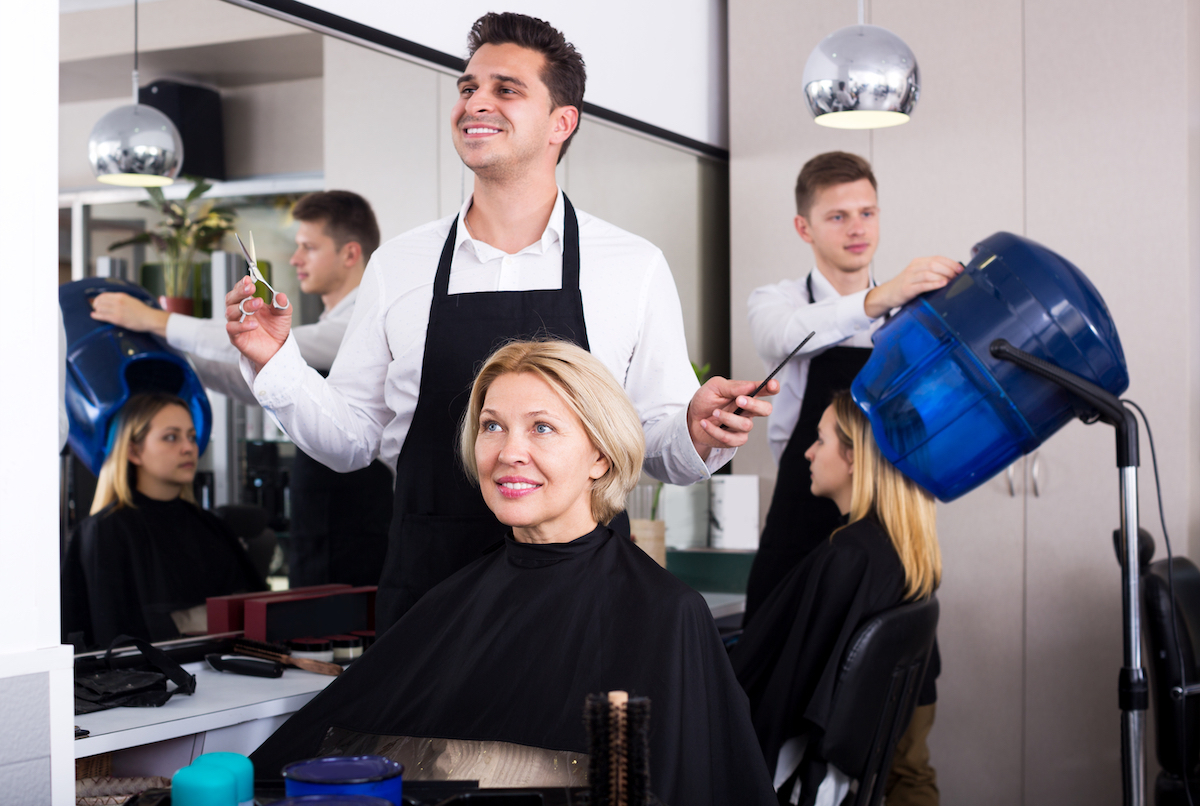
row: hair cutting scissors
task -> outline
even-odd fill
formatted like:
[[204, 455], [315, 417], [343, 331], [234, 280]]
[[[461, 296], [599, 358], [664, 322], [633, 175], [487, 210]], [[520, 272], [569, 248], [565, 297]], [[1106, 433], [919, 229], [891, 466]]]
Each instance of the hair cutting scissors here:
[[[250, 244], [249, 250], [235, 231], [235, 236], [248, 264], [248, 272], [251, 278], [257, 283], [261, 283], [271, 292], [271, 303], [274, 308], [285, 309], [290, 306], [290, 302], [280, 305], [277, 299], [278, 293], [266, 280], [257, 265], [252, 232], [247, 233]], [[246, 311], [243, 306], [251, 298], [248, 298], [239, 302], [239, 310], [242, 315], [238, 322], [243, 322], [246, 316], [253, 315], [254, 311]]]

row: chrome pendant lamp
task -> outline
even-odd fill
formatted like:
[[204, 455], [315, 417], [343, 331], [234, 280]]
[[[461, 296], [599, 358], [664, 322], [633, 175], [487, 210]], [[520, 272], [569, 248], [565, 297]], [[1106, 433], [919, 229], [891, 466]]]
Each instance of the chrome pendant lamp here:
[[808, 57], [802, 80], [805, 97], [816, 123], [827, 127], [847, 129], [867, 129], [894, 126], [907, 122], [920, 94], [919, 70], [914, 55], [903, 40], [885, 28], [864, 24], [863, 0], [859, 0], [859, 24], [837, 30], [821, 41]]
[[134, 67], [132, 75], [133, 105], [118, 107], [104, 116], [95, 124], [89, 138], [88, 153], [93, 172], [99, 181], [115, 185], [148, 187], [171, 185], [181, 169], [184, 155], [182, 139], [174, 123], [159, 110], [139, 103], [138, 62], [138, 4], [134, 1]]

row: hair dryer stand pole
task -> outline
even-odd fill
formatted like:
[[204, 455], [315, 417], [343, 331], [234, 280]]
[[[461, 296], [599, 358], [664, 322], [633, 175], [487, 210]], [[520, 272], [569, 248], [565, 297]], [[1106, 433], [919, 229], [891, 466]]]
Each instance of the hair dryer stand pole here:
[[1148, 687], [1141, 657], [1141, 639], [1138, 540], [1130, 537], [1138, 535], [1138, 428], [1134, 416], [1117, 397], [1106, 390], [1070, 372], [1018, 349], [1002, 339], [991, 342], [990, 351], [993, 357], [1012, 362], [1027, 371], [1049, 380], [1085, 402], [1097, 411], [1099, 419], [1115, 427], [1120, 501], [1122, 550], [1124, 666], [1121, 671], [1118, 690], [1121, 718], [1123, 803], [1127, 806], [1143, 806], [1145, 799], [1145, 771], [1144, 748], [1145, 714], [1148, 703]]

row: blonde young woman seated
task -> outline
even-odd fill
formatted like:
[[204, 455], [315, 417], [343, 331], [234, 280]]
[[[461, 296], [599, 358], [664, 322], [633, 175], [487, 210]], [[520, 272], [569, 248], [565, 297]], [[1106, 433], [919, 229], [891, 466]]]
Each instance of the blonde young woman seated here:
[[478, 779], [485, 786], [583, 785], [587, 765], [583, 707], [587, 694], [620, 689], [651, 698], [650, 786], [665, 803], [680, 806], [775, 803], [775, 797], [750, 723], [749, 712], [703, 598], [605, 525], [619, 512], [638, 479], [644, 451], [641, 421], [623, 390], [600, 361], [572, 344], [547, 341], [511, 343], [489, 357], [474, 383], [461, 436], [461, 455], [467, 473], [479, 482], [485, 503], [512, 532], [492, 550], [431, 590], [336, 681], [285, 724], [252, 755], [260, 778], [277, 778], [285, 763], [318, 755], [382, 753], [407, 764], [406, 778]]
[[192, 416], [183, 401], [171, 395], [154, 393], [132, 396], [123, 407], [113, 448], [100, 471], [90, 516], [79, 523], [71, 537], [63, 563], [61, 584], [63, 635], [66, 642], [78, 637], [86, 647], [105, 647], [121, 633], [155, 642], [178, 637], [181, 633], [205, 632], [203, 613], [206, 597], [266, 589], [237, 538], [219, 518], [197, 506], [192, 491], [199, 453]]
[[[819, 422], [817, 441], [808, 449], [814, 495], [832, 499], [848, 522], [787, 575], [769, 595], [730, 654], [736, 674], [749, 696], [755, 728], [767, 762], [783, 798], [793, 803], [839, 803], [850, 781], [835, 770], [805, 769], [801, 761], [806, 738], [826, 727], [837, 670], [851, 636], [862, 622], [903, 602], [929, 597], [940, 582], [941, 562], [936, 532], [936, 510], [933, 496], [899, 472], [878, 450], [868, 421], [846, 391], [836, 395]], [[930, 780], [930, 798], [936, 803], [937, 787]]]

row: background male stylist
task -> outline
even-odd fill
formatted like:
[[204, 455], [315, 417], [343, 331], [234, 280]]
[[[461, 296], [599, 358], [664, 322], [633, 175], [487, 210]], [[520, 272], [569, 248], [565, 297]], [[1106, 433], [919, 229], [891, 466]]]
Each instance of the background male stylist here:
[[[876, 179], [867, 160], [846, 152], [828, 152], [806, 162], [796, 182], [796, 231], [812, 248], [815, 268], [805, 276], [756, 289], [749, 298], [749, 319], [755, 347], [766, 365], [773, 368], [812, 330], [817, 334], [783, 371], [781, 389], [769, 422], [768, 435], [779, 469], [775, 490], [749, 581], [745, 621], [749, 621], [776, 584], [840, 524], [838, 508], [829, 500], [812, 496], [809, 464], [803, 455], [817, 438], [817, 425], [834, 392], [847, 389], [871, 353], [871, 336], [888, 312], [924, 292], [943, 287], [963, 269], [959, 263], [944, 257], [916, 258], [893, 280], [874, 286], [869, 269], [880, 237]], [[931, 661], [917, 714], [897, 749], [886, 797], [889, 804], [937, 803], [937, 789], [924, 740], [933, 721], [934, 683], [940, 664]]]
[[[391, 471], [379, 461], [352, 473], [334, 472], [298, 449], [291, 467], [291, 496], [292, 512], [288, 550], [289, 582], [292, 587], [333, 582], [376, 585], [385, 552], [391, 513]], [[324, 310], [316, 323], [296, 327], [293, 332], [302, 360], [321, 373], [329, 372], [349, 324], [367, 261], [380, 243], [379, 226], [367, 200], [349, 191], [335, 190], [311, 193], [297, 201], [291, 214], [299, 223], [291, 262], [304, 293], [321, 295]], [[95, 297], [93, 318], [137, 331], [156, 333], [172, 346], [189, 354], [205, 387], [236, 398], [249, 405], [259, 405], [238, 368], [239, 352], [230, 344], [223, 319], [205, 320], [166, 312], [148, 306], [126, 294], [108, 293]]]
[[[459, 98], [452, 112], [453, 141], [460, 156], [475, 175], [474, 191], [457, 216], [424, 225], [383, 245], [370, 264], [342, 353], [326, 381], [304, 366], [289, 334], [291, 309], [265, 308], [257, 298], [245, 303], [256, 314], [241, 322], [238, 305], [252, 294], [243, 281], [227, 296], [228, 333], [247, 360], [242, 364], [259, 400], [305, 450], [341, 471], [363, 466], [377, 456], [397, 467], [393, 522], [377, 606], [377, 630], [386, 629], [430, 588], [467, 563], [505, 534], [457, 463], [456, 435], [475, 369], [494, 348], [513, 337], [547, 335], [572, 340], [596, 354], [622, 383], [640, 413], [647, 441], [646, 470], [654, 477], [685, 485], [705, 478], [747, 440], [753, 417], [770, 414], [770, 402], [746, 398], [756, 384], [714, 378], [698, 389], [688, 361], [677, 290], [661, 252], [647, 242], [575, 209], [557, 187], [554, 168], [578, 126], [585, 81], [583, 59], [558, 31], [538, 19], [507, 13], [486, 15], [475, 22], [469, 37], [470, 61], [458, 82]], [[731, 414], [740, 405], [748, 416]]]

